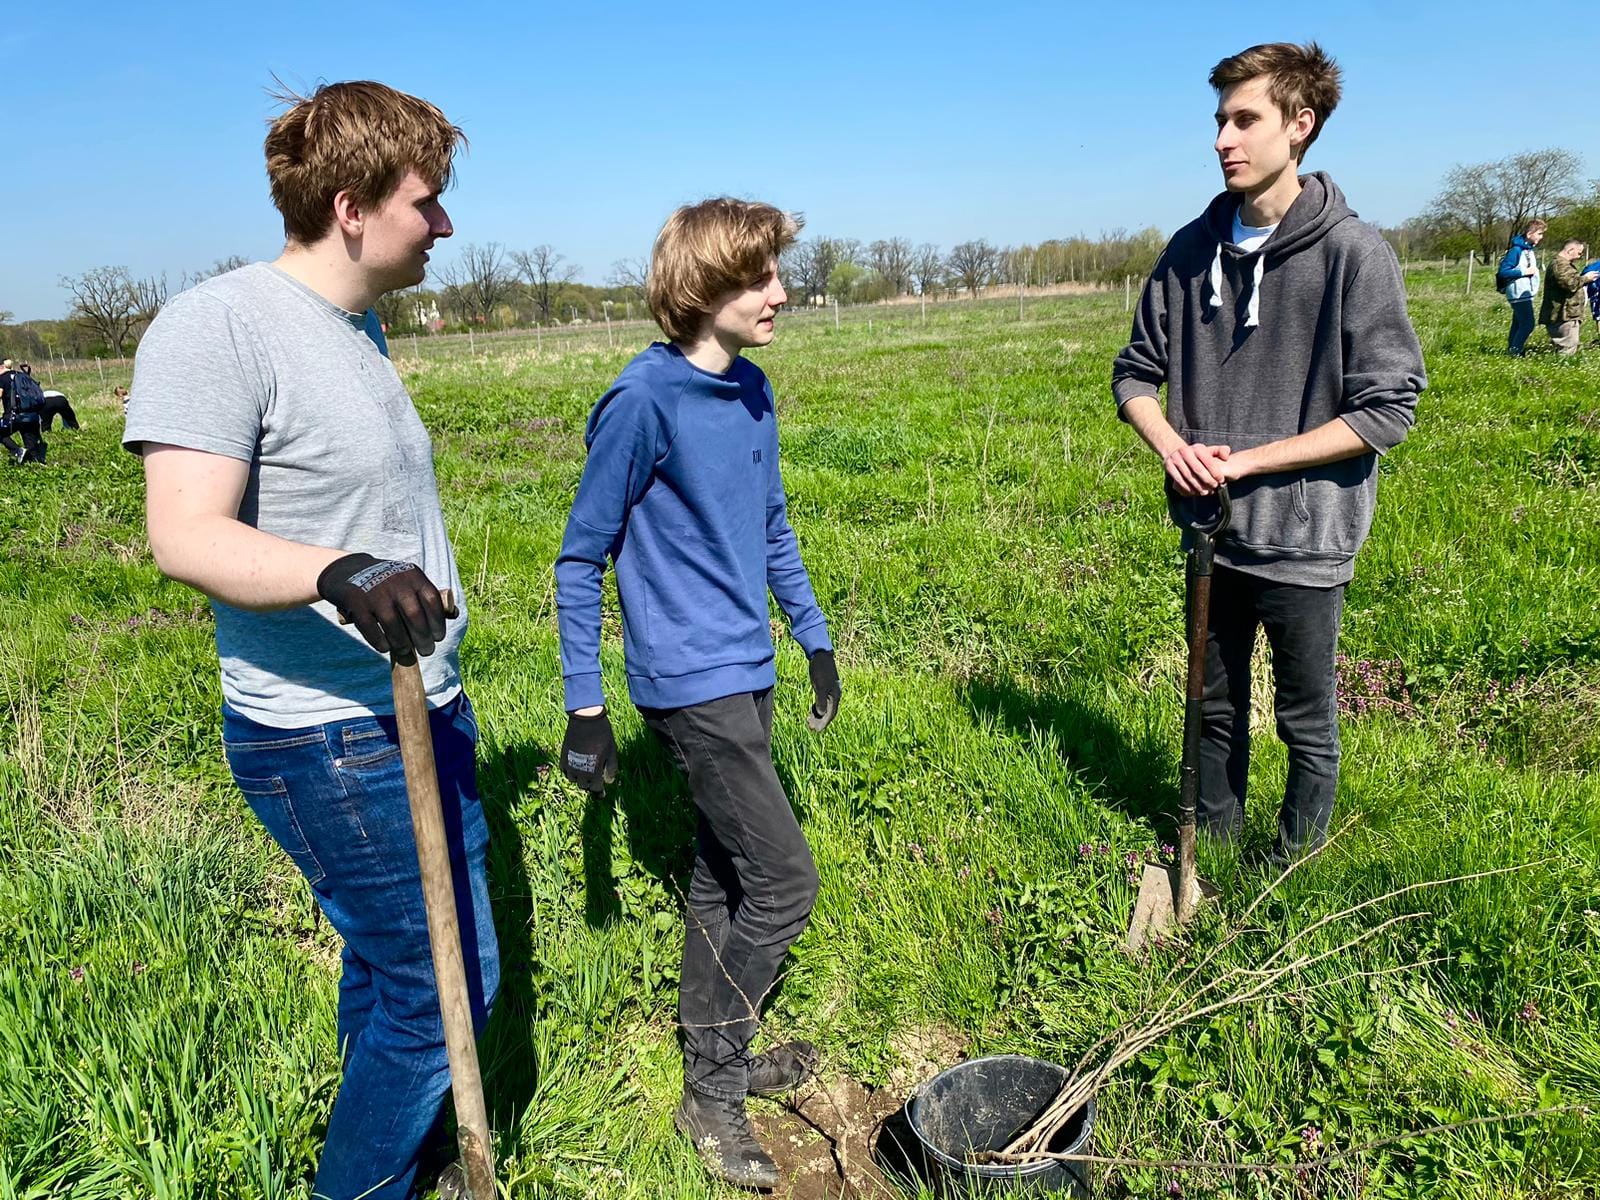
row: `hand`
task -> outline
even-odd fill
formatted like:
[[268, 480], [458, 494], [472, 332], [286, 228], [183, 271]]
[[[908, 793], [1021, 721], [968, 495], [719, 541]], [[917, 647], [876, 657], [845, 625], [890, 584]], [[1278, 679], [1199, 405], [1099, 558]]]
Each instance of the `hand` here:
[[569, 713], [568, 725], [560, 753], [560, 767], [567, 779], [581, 788], [597, 796], [603, 795], [605, 786], [615, 781], [618, 770], [618, 759], [615, 741], [608, 714], [603, 709], [594, 715], [586, 716], [578, 712]]
[[822, 732], [831, 722], [837, 713], [841, 697], [841, 686], [834, 655], [831, 650], [821, 649], [811, 655], [809, 662], [809, 672], [814, 695], [813, 704], [807, 717], [807, 725], [815, 732]]
[[1228, 481], [1222, 466], [1232, 452], [1230, 446], [1180, 443], [1162, 455], [1167, 475], [1180, 495], [1192, 497], [1211, 494], [1220, 484]]
[[447, 615], [441, 593], [414, 563], [378, 559], [363, 553], [352, 553], [335, 560], [322, 570], [317, 581], [317, 593], [332, 604], [355, 625], [365, 639], [380, 653], [391, 653], [403, 662], [412, 662], [417, 654], [428, 655], [445, 636]]

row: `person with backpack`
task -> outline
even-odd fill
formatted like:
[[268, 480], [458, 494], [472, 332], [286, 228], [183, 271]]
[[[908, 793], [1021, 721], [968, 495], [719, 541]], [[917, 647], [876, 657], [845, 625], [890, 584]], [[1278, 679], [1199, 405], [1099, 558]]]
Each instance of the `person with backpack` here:
[[[55, 419], [60, 418], [64, 429], [74, 431], [80, 430], [79, 421], [65, 394], [52, 388], [41, 388], [40, 394], [42, 399], [40, 412], [42, 431], [51, 432]], [[32, 369], [30, 363], [24, 362], [17, 369], [28, 376], [32, 377]]]
[[1513, 237], [1510, 246], [1498, 265], [1496, 276], [1496, 287], [1506, 298], [1512, 309], [1512, 321], [1508, 338], [1508, 354], [1519, 357], [1524, 355], [1526, 341], [1535, 327], [1534, 301], [1539, 289], [1539, 266], [1535, 250], [1545, 235], [1547, 224], [1542, 218], [1533, 218], [1522, 234]]
[[[48, 447], [41, 434], [41, 417], [45, 404], [42, 390], [29, 372], [16, 369], [8, 358], [0, 367], [0, 442], [19, 464], [32, 462], [44, 464]], [[19, 447], [12, 439], [11, 433], [19, 434], [22, 443]]]

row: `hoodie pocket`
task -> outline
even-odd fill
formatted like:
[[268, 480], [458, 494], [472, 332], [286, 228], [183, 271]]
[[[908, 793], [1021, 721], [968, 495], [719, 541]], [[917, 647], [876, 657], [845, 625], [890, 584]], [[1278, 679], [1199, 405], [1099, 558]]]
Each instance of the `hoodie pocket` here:
[[[1349, 559], [1358, 551], [1369, 530], [1373, 513], [1375, 456], [1369, 454], [1300, 471], [1263, 474], [1239, 480], [1229, 486], [1232, 512], [1229, 528], [1220, 541], [1223, 547], [1235, 546], [1257, 557], [1280, 559]], [[1186, 435], [1191, 440], [1229, 445], [1235, 452], [1293, 435], [1288, 433], [1250, 434], [1226, 431], [1193, 431]], [[1173, 506], [1175, 520], [1185, 517], [1181, 507]]]

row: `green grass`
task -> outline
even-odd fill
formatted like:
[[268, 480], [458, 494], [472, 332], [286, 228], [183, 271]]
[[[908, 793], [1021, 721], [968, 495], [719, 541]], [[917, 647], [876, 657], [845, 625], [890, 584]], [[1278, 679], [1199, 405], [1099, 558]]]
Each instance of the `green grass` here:
[[[1106, 376], [1127, 326], [1120, 294], [1008, 302], [871, 310], [794, 318], [760, 359], [778, 393], [791, 513], [841, 655], [846, 702], [824, 739], [806, 731], [803, 656], [783, 640], [774, 757], [818, 858], [823, 895], [767, 1020], [772, 1031], [817, 1039], [834, 1067], [876, 1085], [902, 1078], [906, 1031], [948, 1029], [973, 1053], [1016, 1049], [1069, 1059], [1149, 1000], [1172, 952], [1135, 963], [1118, 948], [1132, 900], [1124, 858], [1169, 835], [1181, 708], [1181, 572], [1154, 461], [1113, 417]], [[1313, 1125], [1333, 1147], [1468, 1118], [1600, 1099], [1600, 351], [1575, 362], [1500, 357], [1507, 311], [1486, 289], [1463, 301], [1459, 276], [1412, 275], [1413, 306], [1432, 378], [1412, 438], [1384, 461], [1378, 519], [1347, 600], [1345, 753], [1338, 812], [1356, 824], [1324, 858], [1293, 878], [1226, 963], [1245, 965], [1328, 912], [1413, 882], [1523, 863], [1527, 870], [1409, 897], [1433, 915], [1313, 970], [1292, 992], [1171, 1037], [1102, 1092], [1100, 1151], [1137, 1157], [1293, 1161]], [[160, 577], [143, 546], [139, 464], [116, 446], [121, 422], [95, 372], [58, 380], [87, 418], [81, 435], [53, 434], [49, 468], [0, 470], [0, 1162], [0, 1197], [305, 1197], [334, 1088], [337, 945], [301, 881], [233, 793], [220, 752], [210, 616], [193, 593]], [[490, 869], [507, 984], [482, 1056], [510, 1196], [718, 1196], [671, 1128], [679, 890], [689, 865], [685, 792], [629, 707], [617, 704], [624, 774], [605, 805], [586, 800], [548, 769], [563, 728], [551, 566], [579, 471], [586, 410], [646, 335], [636, 326], [545, 341], [507, 338], [394, 347], [434, 441], [447, 516], [474, 611], [462, 662], [484, 726], [479, 773], [494, 832]], [[1600, 1120], [1567, 1115], [1478, 1126], [1371, 1154], [1357, 1169], [1315, 1177], [1184, 1174], [1186, 1195], [1565, 1196], [1600, 1193]], [[1268, 839], [1285, 764], [1267, 717], [1258, 723], [1248, 843]], [[1258, 886], [1230, 861], [1210, 859], [1225, 902], [1193, 935], [1210, 944]], [[1174, 1171], [1101, 1170], [1106, 1195], [1165, 1196]], [[611, 696], [625, 696], [612, 598], [604, 663]], [[1397, 900], [1362, 915], [1367, 924], [1409, 909]]]

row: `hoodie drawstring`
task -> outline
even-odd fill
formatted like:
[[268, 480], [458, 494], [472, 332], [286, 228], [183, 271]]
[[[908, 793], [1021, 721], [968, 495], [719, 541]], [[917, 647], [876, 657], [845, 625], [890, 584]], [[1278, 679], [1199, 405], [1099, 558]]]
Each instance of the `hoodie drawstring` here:
[[[1259, 326], [1260, 294], [1265, 265], [1265, 253], [1259, 250], [1255, 255], [1246, 312], [1245, 327], [1254, 328]], [[1208, 281], [1211, 295], [1207, 301], [1210, 308], [1219, 308], [1222, 304], [1223, 261], [1223, 243], [1219, 241], [1209, 270]]]

